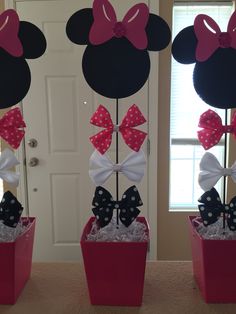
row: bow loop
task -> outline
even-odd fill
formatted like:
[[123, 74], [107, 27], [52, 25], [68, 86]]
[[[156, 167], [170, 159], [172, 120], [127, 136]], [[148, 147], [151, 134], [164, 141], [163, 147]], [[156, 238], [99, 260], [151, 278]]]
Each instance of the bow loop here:
[[93, 206], [95, 206], [92, 210], [101, 228], [107, 225], [111, 221], [113, 214], [114, 209], [119, 209], [119, 218], [122, 223], [127, 227], [133, 222], [140, 212], [137, 207], [142, 205], [142, 201], [136, 186], [132, 186], [123, 193], [121, 201], [115, 201], [109, 191], [99, 185], [95, 190], [95, 194], [92, 203]]
[[207, 226], [216, 222], [220, 216], [222, 212], [226, 211], [225, 210], [224, 206], [222, 204], [218, 193], [215, 188], [210, 189], [212, 190], [206, 192], [200, 197], [198, 201], [202, 204], [198, 205], [199, 211], [204, 225]]
[[146, 163], [145, 155], [143, 151], [135, 152], [130, 153], [124, 160], [121, 164], [114, 164], [109, 157], [105, 155], [101, 155], [96, 149], [90, 157], [90, 162], [89, 167], [90, 165], [89, 175], [92, 181], [97, 185], [102, 185], [106, 182], [113, 172], [117, 171], [121, 172], [130, 180], [136, 182], [140, 182], [144, 174]]
[[105, 128], [105, 129], [97, 134], [90, 137], [90, 140], [94, 147], [102, 154], [106, 152], [110, 146], [112, 141], [112, 132], [120, 132], [126, 144], [133, 150], [137, 152], [139, 151], [146, 137], [147, 133], [133, 128], [140, 125], [146, 122], [146, 120], [141, 112], [138, 107], [134, 104], [129, 108], [120, 125], [114, 125], [111, 118], [110, 114], [104, 106], [100, 105], [91, 118], [90, 123], [97, 126]]
[[231, 16], [228, 24], [227, 31], [231, 36], [231, 47], [236, 48], [236, 37], [235, 33], [236, 25], [236, 11], [234, 11], [234, 12]]
[[138, 107], [137, 105], [133, 104], [128, 110], [121, 123], [120, 128], [120, 129], [124, 129], [130, 127], [135, 127], [143, 124], [147, 121]]
[[22, 56], [23, 52], [23, 48], [21, 43], [18, 37], [19, 27], [19, 18], [15, 10], [10, 9], [5, 11], [0, 15], [0, 47], [2, 48], [14, 57], [18, 57]]
[[23, 209], [22, 205], [20, 203], [13, 194], [9, 191], [8, 191], [4, 193], [2, 200], [0, 204], [0, 219], [6, 226], [14, 228], [16, 227], [20, 219]]
[[224, 133], [231, 133], [236, 139], [236, 112], [233, 113], [231, 124], [223, 126], [222, 123], [221, 117], [215, 112], [210, 109], [209, 109], [200, 116], [199, 122], [198, 126], [202, 128], [203, 128], [203, 130], [199, 130], [198, 133], [198, 138], [205, 150], [207, 150], [214, 146], [219, 142], [221, 138]]
[[216, 188], [212, 188], [212, 189], [204, 193], [198, 201], [202, 204], [198, 206], [203, 223], [206, 226], [210, 225], [214, 223], [220, 218], [222, 212], [226, 215], [227, 219], [227, 223], [230, 230], [235, 231], [236, 229], [236, 197], [232, 198], [229, 204], [227, 204], [223, 205], [220, 199], [220, 197], [218, 193], [215, 189]]
[[1, 154], [0, 159], [0, 178], [2, 179], [13, 186], [17, 187], [19, 183], [20, 174], [9, 170], [10, 169], [15, 166], [19, 164], [19, 162], [12, 151], [10, 149], [6, 148]]
[[19, 107], [12, 109], [5, 114], [0, 120], [0, 135], [12, 148], [17, 149], [19, 146], [26, 132], [22, 129], [26, 126], [22, 116]]
[[145, 29], [148, 21], [149, 15], [149, 10], [146, 4], [137, 4], [130, 9], [125, 16], [122, 21], [117, 21], [116, 13], [113, 7], [108, 0], [94, 0], [93, 5], [93, 13], [94, 21], [89, 34], [89, 40], [91, 44], [95, 45], [99, 45], [105, 43], [113, 37], [121, 38], [122, 37], [126, 37], [132, 44], [135, 48], [142, 50], [147, 48], [147, 37]]

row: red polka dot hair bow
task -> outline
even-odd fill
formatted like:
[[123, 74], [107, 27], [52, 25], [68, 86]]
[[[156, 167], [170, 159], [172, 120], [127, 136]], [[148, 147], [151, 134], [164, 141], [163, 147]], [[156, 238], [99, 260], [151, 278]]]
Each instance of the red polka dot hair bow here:
[[26, 125], [24, 121], [19, 108], [18, 107], [13, 109], [12, 109], [5, 114], [0, 120], [0, 135], [12, 148], [17, 149], [19, 146], [26, 132], [22, 129], [27, 126]]
[[231, 133], [236, 139], [236, 112], [233, 114], [231, 123], [232, 124], [223, 126], [222, 123], [221, 117], [215, 112], [209, 109], [200, 116], [199, 124], [198, 126], [204, 129], [198, 131], [198, 138], [205, 150], [207, 150], [214, 146], [219, 142], [221, 138], [224, 133]]
[[96, 126], [105, 128], [105, 130], [101, 131], [95, 135], [91, 136], [90, 139], [91, 142], [98, 151], [103, 154], [107, 151], [111, 144], [112, 140], [112, 132], [120, 132], [126, 144], [133, 150], [138, 152], [143, 143], [147, 134], [148, 133], [135, 129], [134, 127], [144, 124], [146, 120], [137, 106], [134, 104], [129, 108], [120, 125], [114, 125], [111, 118], [110, 114], [104, 106], [100, 105], [96, 111], [91, 118], [90, 123]]

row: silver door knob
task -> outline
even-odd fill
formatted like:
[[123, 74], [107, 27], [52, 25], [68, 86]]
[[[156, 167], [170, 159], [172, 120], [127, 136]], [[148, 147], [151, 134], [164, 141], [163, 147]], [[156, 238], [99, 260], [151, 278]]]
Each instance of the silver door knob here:
[[33, 138], [28, 141], [28, 145], [32, 148], [37, 147], [38, 143], [36, 139]]
[[35, 157], [32, 157], [32, 159], [31, 157], [28, 163], [28, 164], [30, 167], [34, 167], [38, 165], [39, 163], [39, 159]]

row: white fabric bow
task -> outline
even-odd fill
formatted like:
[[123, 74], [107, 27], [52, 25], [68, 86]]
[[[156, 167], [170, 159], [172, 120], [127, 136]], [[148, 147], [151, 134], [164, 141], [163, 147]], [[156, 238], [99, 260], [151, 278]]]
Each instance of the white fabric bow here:
[[2, 179], [13, 186], [18, 186], [19, 182], [20, 174], [12, 171], [7, 170], [10, 169], [15, 166], [19, 164], [19, 162], [12, 151], [10, 149], [6, 148], [1, 154], [0, 159], [0, 178]]
[[106, 182], [113, 172], [121, 172], [130, 180], [136, 182], [140, 182], [144, 174], [146, 163], [145, 154], [141, 149], [137, 152], [133, 152], [128, 155], [122, 163], [118, 164], [114, 164], [108, 156], [100, 154], [96, 149], [91, 156], [90, 159], [89, 165], [91, 169], [89, 171], [89, 175], [91, 179], [97, 186], [102, 185]]
[[205, 191], [207, 191], [214, 187], [215, 185], [222, 176], [231, 176], [233, 181], [236, 183], [236, 163], [235, 161], [231, 168], [223, 168], [220, 164], [216, 157], [212, 154], [208, 152], [203, 155], [203, 156], [200, 162], [200, 171], [198, 180], [199, 182], [200, 187]]

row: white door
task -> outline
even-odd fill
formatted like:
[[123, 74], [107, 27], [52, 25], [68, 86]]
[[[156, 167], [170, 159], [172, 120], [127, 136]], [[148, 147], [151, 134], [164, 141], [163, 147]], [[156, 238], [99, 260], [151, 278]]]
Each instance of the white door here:
[[[26, 168], [21, 168], [21, 183], [20, 194], [23, 201], [23, 193], [27, 195], [24, 202], [31, 216], [37, 217], [37, 222], [34, 253], [34, 260], [42, 261], [59, 260], [80, 260], [79, 240], [83, 227], [91, 214], [91, 202], [95, 188], [88, 175], [88, 161], [93, 149], [88, 137], [98, 131], [89, 124], [90, 117], [100, 103], [106, 106], [115, 120], [115, 101], [97, 95], [90, 89], [83, 77], [81, 63], [84, 47], [75, 45], [69, 41], [65, 33], [66, 22], [71, 15], [79, 9], [92, 6], [92, 1], [85, 0], [31, 1], [24, 1], [6, 1], [7, 7], [15, 7], [21, 19], [31, 21], [44, 31], [47, 41], [47, 49], [45, 55], [38, 59], [29, 62], [32, 75], [32, 82], [30, 90], [22, 103], [23, 112], [27, 127], [25, 139]], [[155, 259], [156, 249], [156, 217], [155, 196], [149, 201], [150, 193], [147, 186], [154, 186], [150, 181], [156, 178], [148, 167], [146, 175], [138, 186], [144, 205], [141, 209], [142, 215], [146, 216], [151, 223], [151, 248], [150, 257]], [[147, 83], [142, 90], [133, 96], [119, 101], [120, 111], [119, 121], [133, 103], [137, 104], [148, 120], [150, 115], [148, 85]], [[118, 10], [117, 1], [111, 1], [121, 17], [135, 1], [127, 1]], [[120, 175], [120, 193], [133, 184]], [[115, 176], [112, 176], [105, 186], [114, 196], [115, 186]], [[120, 143], [120, 161], [130, 152], [124, 144]], [[28, 162], [35, 156], [39, 161], [38, 165], [31, 167]], [[37, 147], [30, 147], [28, 143], [30, 139], [37, 139]], [[114, 161], [114, 137], [113, 144], [108, 153]], [[153, 149], [153, 159], [147, 159], [154, 165], [155, 153]], [[139, 129], [147, 130], [151, 126], [147, 124]], [[142, 147], [147, 154], [147, 141]]]

